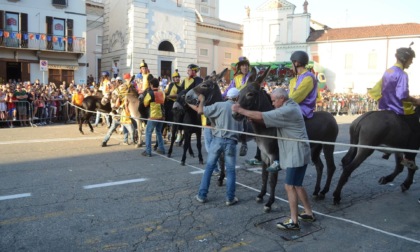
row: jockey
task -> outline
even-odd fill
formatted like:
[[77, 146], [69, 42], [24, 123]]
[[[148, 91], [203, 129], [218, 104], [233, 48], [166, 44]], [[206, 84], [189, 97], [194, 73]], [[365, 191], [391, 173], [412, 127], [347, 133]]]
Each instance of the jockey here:
[[191, 64], [187, 66], [187, 73], [188, 75], [182, 82], [180, 90], [185, 90], [191, 87], [192, 88], [193, 88], [202, 82], [203, 82], [203, 79], [201, 77], [197, 76], [197, 73], [200, 69], [199, 65]]
[[172, 107], [175, 101], [176, 101], [177, 95], [181, 89], [180, 76], [177, 68], [174, 73], [172, 75], [173, 82], [166, 86], [165, 91], [166, 100], [165, 105], [165, 114], [166, 112], [165, 120], [168, 121], [172, 121]]
[[140, 65], [140, 72], [142, 76], [141, 83], [139, 87], [138, 85], [138, 91], [140, 95], [142, 94], [150, 87], [148, 78], [150, 71], [149, 71], [147, 63], [146, 64], [144, 60], [142, 60], [142, 62]]
[[314, 74], [310, 71], [305, 68], [309, 61], [309, 57], [307, 53], [303, 51], [296, 51], [292, 54], [290, 59], [293, 65], [293, 69], [296, 75], [295, 77], [290, 80], [289, 89], [289, 97], [299, 104], [303, 116], [305, 120], [313, 117], [313, 113], [316, 107], [317, 97], [318, 91], [317, 84], [317, 80]]
[[104, 97], [106, 95], [104, 94], [109, 94], [111, 91], [111, 83], [109, 77], [109, 73], [108, 71], [104, 71], [103, 73], [102, 71], [102, 80], [99, 87], [99, 91], [101, 91]]
[[[395, 56], [397, 61], [394, 66], [386, 70], [382, 77], [369, 92], [369, 95], [374, 99], [379, 101], [378, 108], [381, 110], [390, 110], [394, 112], [408, 124], [411, 130], [411, 135], [407, 145], [408, 149], [418, 150], [420, 146], [420, 128], [419, 117], [415, 114], [414, 106], [420, 105], [420, 100], [409, 95], [408, 74], [403, 70], [410, 67], [415, 56], [415, 52], [412, 50], [411, 47], [397, 49]], [[404, 158], [401, 163], [403, 165], [410, 169], [418, 170], [418, 168], [415, 164], [416, 153], [405, 153]]]
[[250, 72], [250, 64], [249, 60], [245, 57], [241, 56], [236, 64], [236, 73], [235, 71], [234, 77], [231, 82], [222, 95], [223, 98], [225, 99], [228, 92], [231, 88], [235, 88], [239, 90], [239, 91], [246, 86], [251, 73]]
[[[236, 72], [230, 84], [226, 89], [222, 95], [225, 100], [230, 89], [235, 88], [239, 91], [247, 85], [249, 78], [251, 74], [249, 70], [250, 70], [250, 62], [246, 57], [242, 56], [237, 60], [239, 60], [236, 64]], [[241, 134], [239, 138], [241, 142], [240, 152], [240, 156], [245, 156], [247, 153], [248, 147], [247, 149], [246, 135]], [[258, 164], [261, 159], [258, 147], [257, 149], [257, 153], [254, 159], [247, 160], [248, 163], [253, 164]], [[246, 132], [247, 129], [247, 123], [245, 120], [243, 127]]]

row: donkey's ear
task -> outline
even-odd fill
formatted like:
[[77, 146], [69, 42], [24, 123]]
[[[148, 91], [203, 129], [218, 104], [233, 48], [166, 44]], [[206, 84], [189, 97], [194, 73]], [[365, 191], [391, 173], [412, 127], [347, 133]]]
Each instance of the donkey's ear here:
[[271, 68], [269, 65], [262, 75], [258, 76], [257, 80], [255, 81], [260, 84], [261, 83], [262, 83], [267, 76], [270, 71], [270, 67]]
[[223, 79], [223, 78], [228, 70], [228, 68], [225, 68], [222, 72], [216, 75], [215, 71], [214, 74], [213, 76], [212, 74], [212, 80], [215, 81]]
[[248, 80], [248, 82], [254, 82], [257, 76], [257, 69], [254, 67], [252, 67], [250, 76]]

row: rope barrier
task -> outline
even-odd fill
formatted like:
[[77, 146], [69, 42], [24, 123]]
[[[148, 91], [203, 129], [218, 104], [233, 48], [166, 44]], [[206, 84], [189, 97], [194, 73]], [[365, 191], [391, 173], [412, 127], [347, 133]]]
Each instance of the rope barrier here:
[[[334, 142], [319, 141], [313, 140], [308, 140], [289, 138], [280, 137], [267, 135], [260, 135], [253, 133], [232, 130], [226, 129], [220, 129], [223, 131], [236, 133], [256, 137], [261, 137], [279, 140], [305, 142], [316, 144], [321, 144], [341, 146], [350, 147], [363, 148], [377, 150], [387, 152], [401, 152], [415, 153], [419, 154], [420, 152], [419, 150], [404, 149], [400, 148], [386, 147], [376, 146], [362, 145], [350, 144]], [[174, 122], [166, 122], [169, 123], [184, 126], [191, 127], [202, 128], [209, 128], [209, 126], [205, 126], [189, 124]], [[130, 116], [130, 118], [135, 119], [150, 121], [162, 122], [162, 120], [157, 120], [142, 118], [136, 118]], [[92, 111], [86, 110], [78, 107], [71, 103], [67, 102], [71, 105], [87, 112], [94, 113], [101, 113], [103, 112]], [[108, 115], [114, 116], [116, 115], [109, 112]], [[107, 113], [103, 113], [103, 114], [107, 114]]]

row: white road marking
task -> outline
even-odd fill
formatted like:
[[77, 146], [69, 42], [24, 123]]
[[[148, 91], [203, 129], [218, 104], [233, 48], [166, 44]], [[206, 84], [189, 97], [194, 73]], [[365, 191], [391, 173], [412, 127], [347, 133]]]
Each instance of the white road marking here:
[[31, 195], [31, 193], [24, 193], [22, 194], [8, 195], [4, 196], [0, 196], [0, 200], [4, 200], [15, 199], [19, 198], [30, 197]]
[[96, 136], [94, 137], [88, 137], [68, 138], [64, 138], [44, 139], [33, 139], [25, 140], [5, 141], [1, 141], [0, 144], [1, 145], [20, 144], [37, 143], [59, 142], [72, 141], [74, 141], [95, 140], [96, 139], [103, 139], [103, 136]]
[[146, 178], [139, 178], [141, 179], [136, 179], [120, 181], [104, 183], [100, 184], [96, 184], [92, 185], [83, 186], [84, 189], [91, 189], [103, 187], [107, 187], [112, 186], [126, 184], [132, 183], [143, 182], [147, 180]]

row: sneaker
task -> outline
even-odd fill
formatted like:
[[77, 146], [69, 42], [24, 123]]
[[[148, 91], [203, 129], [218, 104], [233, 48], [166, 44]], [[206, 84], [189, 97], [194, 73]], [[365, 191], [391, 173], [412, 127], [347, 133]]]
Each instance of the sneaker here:
[[212, 174], [214, 176], [219, 176], [220, 174], [220, 170], [217, 170], [215, 169]]
[[35, 120], [39, 119], [39, 118], [35, 116], [34, 115], [33, 120]]
[[175, 142], [178, 143], [181, 141], [181, 136], [182, 138], [181, 134], [177, 134], [177, 137]]
[[299, 223], [293, 223], [292, 219], [290, 219], [282, 223], [281, 222], [277, 223], [277, 227], [280, 229], [289, 230], [300, 230], [300, 228]]
[[406, 159], [404, 158], [401, 162], [400, 164], [405, 166], [409, 169], [416, 170], [418, 169], [418, 167], [415, 163], [415, 161]]
[[16, 121], [16, 118], [14, 116], [13, 121]]
[[127, 142], [123, 142], [123, 145], [129, 145], [129, 143]]
[[107, 142], [102, 142], [101, 147], [106, 147], [107, 146]]
[[278, 161], [276, 159], [266, 170], [269, 172], [277, 172], [281, 170], [281, 168]]
[[248, 148], [247, 145], [243, 144], [241, 146], [239, 155], [241, 156], [245, 156], [247, 153]]
[[239, 199], [238, 201], [238, 198], [234, 197], [232, 200], [228, 201], [226, 201], [226, 205], [229, 206], [231, 206], [237, 203], [238, 203]]
[[151, 157], [151, 154], [150, 154], [145, 151], [144, 152], [143, 151], [141, 155], [144, 156]]
[[250, 165], [262, 165], [263, 162], [257, 159], [254, 158], [252, 159], [247, 160], [244, 162]]
[[298, 214], [298, 219], [306, 222], [315, 222], [316, 220], [315, 215], [313, 212], [312, 216], [307, 214], [304, 212], [300, 213], [302, 214]]
[[198, 202], [203, 203], [205, 203], [207, 200], [208, 199], [202, 198], [198, 195], [196, 195], [195, 198]]

